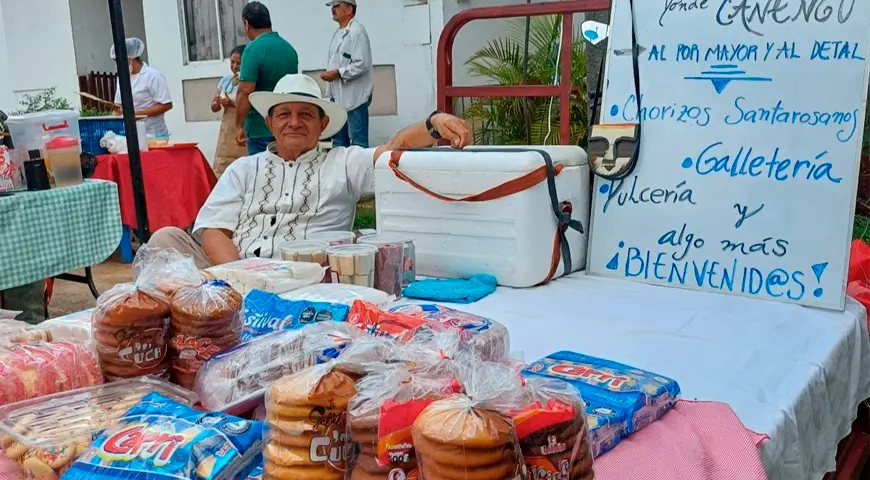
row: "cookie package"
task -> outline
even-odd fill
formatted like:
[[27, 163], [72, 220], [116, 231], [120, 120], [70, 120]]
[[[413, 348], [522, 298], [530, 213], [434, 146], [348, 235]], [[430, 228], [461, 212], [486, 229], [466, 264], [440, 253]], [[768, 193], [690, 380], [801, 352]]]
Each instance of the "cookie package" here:
[[66, 342], [45, 343], [38, 342], [26, 344], [12, 344], [0, 347], [0, 405], [8, 404], [34, 398], [89, 386], [102, 384], [104, 379], [92, 352], [82, 345]]
[[[559, 351], [530, 364], [524, 371], [524, 375], [533, 375], [557, 378], [568, 382], [578, 390], [589, 407], [595, 408], [607, 413], [601, 422], [608, 425], [625, 424], [623, 435], [627, 436], [645, 427], [662, 416], [674, 406], [679, 399], [680, 387], [676, 381], [658, 374], [646, 371], [624, 364], [568, 351]], [[624, 420], [618, 420], [624, 415]]]
[[25, 475], [31, 478], [53, 479], [62, 474], [75, 459], [86, 452], [92, 440], [107, 428], [113, 426], [124, 413], [150, 392], [159, 392], [180, 402], [192, 405], [198, 401], [196, 395], [155, 377], [139, 377], [106, 384], [52, 395], [0, 407], [0, 430], [6, 457], [19, 465]]
[[233, 478], [247, 471], [259, 453], [263, 427], [262, 422], [247, 420], [216, 412], [204, 412], [178, 402], [159, 393], [154, 392], [146, 395], [120, 418], [115, 426], [106, 430], [94, 440], [90, 448], [65, 472], [64, 479], [108, 479], [193, 478], [208, 480]]
[[284, 299], [274, 294], [254, 289], [244, 298], [244, 325], [242, 335], [242, 341], [248, 341], [258, 336], [282, 330], [296, 329], [310, 324], [322, 322], [342, 322], [346, 320], [349, 309], [347, 305], [335, 303], [317, 302], [302, 300], [297, 301]]

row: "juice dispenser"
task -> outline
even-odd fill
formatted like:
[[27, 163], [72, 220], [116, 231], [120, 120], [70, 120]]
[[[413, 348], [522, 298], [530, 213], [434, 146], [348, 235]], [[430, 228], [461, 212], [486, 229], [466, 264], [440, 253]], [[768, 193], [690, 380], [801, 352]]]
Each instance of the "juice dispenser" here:
[[69, 136], [62, 135], [51, 138], [45, 145], [46, 156], [45, 157], [46, 165], [51, 176], [53, 178], [55, 187], [64, 187], [77, 185], [83, 183], [80, 156], [80, 144], [79, 139]]

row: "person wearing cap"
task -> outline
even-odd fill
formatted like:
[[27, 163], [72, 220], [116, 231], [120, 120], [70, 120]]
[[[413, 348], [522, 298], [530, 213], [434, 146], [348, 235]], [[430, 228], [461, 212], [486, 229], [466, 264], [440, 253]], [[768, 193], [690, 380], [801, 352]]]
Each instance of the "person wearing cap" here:
[[[133, 37], [125, 39], [135, 115], [147, 117], [145, 121], [147, 134], [156, 137], [166, 136], [169, 134], [164, 115], [174, 107], [166, 79], [162, 73], [142, 61], [141, 57], [145, 52], [145, 44], [141, 39]], [[120, 115], [122, 111], [120, 87], [118, 82], [114, 100], [115, 105], [115, 113]], [[114, 45], [110, 48], [110, 55], [113, 60], [116, 59]]]
[[276, 85], [274, 92], [255, 92], [250, 96], [251, 105], [265, 117], [265, 121], [276, 139], [264, 152], [238, 159], [227, 168], [200, 211], [193, 229], [193, 237], [177, 227], [166, 227], [155, 232], [148, 244], [150, 248], [173, 248], [194, 258], [199, 269], [245, 258], [257, 257], [268, 258], [279, 257], [279, 246], [320, 232], [350, 230], [353, 224], [355, 207], [361, 196], [374, 191], [374, 162], [383, 152], [394, 149], [431, 147], [442, 137], [455, 148], [462, 148], [471, 142], [471, 129], [465, 121], [452, 115], [436, 112], [423, 121], [401, 130], [388, 143], [375, 148], [339, 147], [323, 152], [318, 149], [319, 141], [335, 135], [346, 123], [348, 112], [338, 104], [321, 98], [319, 84], [306, 74], [287, 75]]
[[332, 139], [333, 147], [356, 145], [367, 149], [369, 145], [369, 109], [372, 99], [373, 86], [372, 67], [372, 56], [369, 38], [363, 25], [355, 18], [357, 9], [356, 0], [333, 0], [326, 4], [331, 8], [333, 19], [340, 27], [334, 34], [329, 47], [327, 70], [320, 76], [323, 81], [328, 82], [329, 96], [337, 103], [346, 109], [348, 114], [347, 124]]
[[272, 91], [279, 80], [288, 74], [298, 74], [298, 55], [293, 46], [272, 29], [270, 13], [266, 6], [256, 0], [243, 6], [242, 16], [245, 33], [251, 42], [245, 47], [239, 74], [240, 81], [236, 96], [236, 140], [239, 145], [246, 145], [249, 156], [263, 151], [274, 139], [263, 117], [254, 109], [250, 108], [249, 97], [254, 92]]

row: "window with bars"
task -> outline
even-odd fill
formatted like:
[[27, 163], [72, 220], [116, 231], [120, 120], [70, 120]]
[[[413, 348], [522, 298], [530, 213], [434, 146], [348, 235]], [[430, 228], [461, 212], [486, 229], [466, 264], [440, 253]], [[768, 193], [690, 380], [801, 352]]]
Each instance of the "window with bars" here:
[[247, 42], [241, 17], [241, 10], [248, 0], [178, 0], [182, 23], [183, 36], [186, 47], [186, 59], [187, 63], [194, 62], [222, 60], [228, 58], [232, 49], [236, 46]]

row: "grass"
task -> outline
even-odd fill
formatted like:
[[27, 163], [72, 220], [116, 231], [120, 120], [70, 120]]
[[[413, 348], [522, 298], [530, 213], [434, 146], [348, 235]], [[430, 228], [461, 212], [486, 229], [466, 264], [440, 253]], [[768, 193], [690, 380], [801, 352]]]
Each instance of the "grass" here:
[[355, 222], [354, 223], [354, 230], [367, 229], [376, 229], [375, 199], [371, 198], [360, 202], [357, 205]]
[[868, 244], [870, 244], [870, 218], [858, 215], [856, 215], [854, 221], [853, 235], [853, 239], [859, 239], [863, 241]]

